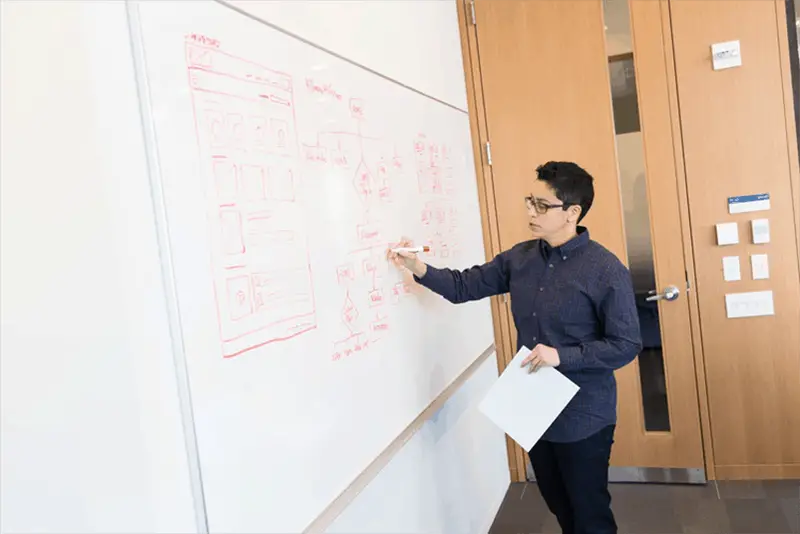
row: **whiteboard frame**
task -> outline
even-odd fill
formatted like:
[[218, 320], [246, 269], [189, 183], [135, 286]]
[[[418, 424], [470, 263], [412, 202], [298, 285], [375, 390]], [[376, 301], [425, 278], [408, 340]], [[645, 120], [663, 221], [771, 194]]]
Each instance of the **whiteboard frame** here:
[[195, 514], [197, 533], [208, 534], [209, 530], [201, 468], [192, 402], [186, 355], [183, 340], [183, 331], [179, 311], [177, 288], [169, 235], [169, 225], [163, 189], [163, 182], [159, 162], [155, 124], [146, 118], [153, 115], [147, 73], [145, 58], [137, 0], [125, 0], [135, 77], [140, 105], [140, 118], [145, 144], [148, 173], [159, 248], [163, 286], [167, 311], [180, 408]]

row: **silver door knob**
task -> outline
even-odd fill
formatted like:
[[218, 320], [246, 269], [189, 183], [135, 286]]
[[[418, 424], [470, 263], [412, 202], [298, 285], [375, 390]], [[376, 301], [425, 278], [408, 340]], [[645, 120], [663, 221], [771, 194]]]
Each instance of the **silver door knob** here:
[[665, 288], [664, 292], [659, 294], [655, 290], [648, 292], [651, 296], [646, 299], [649, 302], [662, 300], [671, 301], [678, 299], [680, 292], [679, 288], [675, 286], [669, 286]]

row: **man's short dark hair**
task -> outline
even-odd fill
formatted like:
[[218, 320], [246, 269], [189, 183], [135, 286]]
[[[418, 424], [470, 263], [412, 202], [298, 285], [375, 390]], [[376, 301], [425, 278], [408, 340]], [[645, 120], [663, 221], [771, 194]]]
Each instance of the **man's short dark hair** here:
[[546, 183], [554, 191], [557, 198], [566, 205], [577, 205], [581, 207], [581, 214], [578, 223], [587, 215], [592, 205], [594, 197], [593, 177], [576, 163], [550, 161], [536, 168], [538, 179]]

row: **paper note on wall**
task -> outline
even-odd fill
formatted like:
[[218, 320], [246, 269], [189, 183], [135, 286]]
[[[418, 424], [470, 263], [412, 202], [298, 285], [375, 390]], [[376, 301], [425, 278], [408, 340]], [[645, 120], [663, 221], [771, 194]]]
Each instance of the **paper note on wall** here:
[[765, 193], [766, 194], [749, 195], [745, 196], [729, 197], [728, 201], [729, 211], [730, 214], [744, 213], [769, 210], [771, 208], [770, 199], [770, 195]]
[[738, 226], [734, 221], [729, 223], [721, 223], [716, 225], [717, 243], [720, 246], [734, 245], [739, 243]]
[[740, 261], [738, 256], [729, 256], [723, 258], [723, 272], [725, 281], [737, 281], [741, 280], [741, 276]]
[[725, 298], [726, 302], [727, 318], [744, 318], [764, 316], [771, 316], [775, 314], [774, 308], [773, 295], [773, 291], [726, 294]]
[[751, 256], [751, 262], [752, 276], [754, 280], [762, 280], [769, 279], [769, 269], [768, 254], [757, 254]]
[[755, 244], [765, 244], [770, 242], [770, 227], [768, 219], [756, 219], [751, 221], [751, 226], [753, 242]]

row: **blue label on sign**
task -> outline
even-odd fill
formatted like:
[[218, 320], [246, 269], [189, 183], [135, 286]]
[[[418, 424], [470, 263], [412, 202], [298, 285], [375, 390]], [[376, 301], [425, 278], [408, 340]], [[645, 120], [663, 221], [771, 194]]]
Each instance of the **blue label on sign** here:
[[757, 194], [759, 195], [754, 195], [731, 197], [730, 196], [728, 200], [729, 204], [736, 204], [769, 200], [771, 195], [767, 194]]

